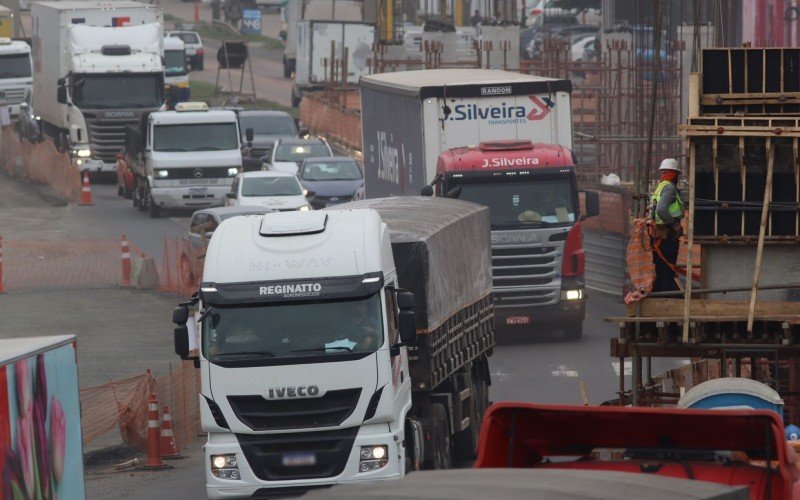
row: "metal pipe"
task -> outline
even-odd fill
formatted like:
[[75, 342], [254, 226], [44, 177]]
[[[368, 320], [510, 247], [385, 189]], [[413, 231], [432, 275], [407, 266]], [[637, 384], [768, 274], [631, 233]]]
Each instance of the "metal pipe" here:
[[[736, 292], [751, 291], [752, 286], [743, 286], [741, 287], [711, 288], [692, 290], [691, 294], [712, 293], [721, 293]], [[791, 283], [787, 284], [758, 286], [759, 291], [766, 290], [800, 289], [800, 283]], [[684, 291], [664, 291], [662, 292], [653, 292], [648, 295], [648, 297], [658, 298], [673, 297], [679, 297], [683, 295]]]

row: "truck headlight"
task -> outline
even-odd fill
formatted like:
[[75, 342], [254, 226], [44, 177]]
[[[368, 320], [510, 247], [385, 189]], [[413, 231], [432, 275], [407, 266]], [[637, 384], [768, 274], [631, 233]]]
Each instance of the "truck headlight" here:
[[211, 461], [211, 471], [214, 476], [222, 479], [237, 480], [241, 479], [240, 473], [238, 467], [238, 463], [235, 454], [227, 454], [225, 455], [213, 455], [210, 457]]
[[231, 177], [235, 176], [239, 173], [239, 169], [236, 167], [230, 167], [232, 168], [228, 168], [227, 172], [228, 176], [232, 176]]
[[373, 446], [364, 446], [360, 448], [360, 455], [359, 472], [369, 472], [381, 469], [388, 464], [388, 447], [384, 445], [377, 445]]
[[305, 205], [298, 208], [299, 211], [309, 211], [310, 209], [311, 208], [307, 205]]
[[561, 300], [578, 300], [583, 299], [583, 289], [574, 289], [572, 290], [566, 290], [561, 292]]
[[75, 155], [80, 158], [89, 158], [91, 155], [91, 150], [89, 149], [82, 149], [78, 150], [75, 150]]
[[158, 178], [164, 178], [168, 177], [169, 173], [169, 171], [167, 170], [158, 170], [155, 172]]

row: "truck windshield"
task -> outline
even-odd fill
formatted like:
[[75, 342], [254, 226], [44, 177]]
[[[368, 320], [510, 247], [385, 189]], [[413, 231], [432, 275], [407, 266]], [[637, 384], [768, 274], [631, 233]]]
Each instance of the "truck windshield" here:
[[31, 76], [31, 63], [30, 54], [25, 53], [23, 54], [18, 54], [4, 55], [0, 56], [0, 78], [22, 78]]
[[153, 140], [153, 150], [161, 152], [182, 152], [228, 150], [239, 149], [239, 138], [235, 122], [227, 123], [186, 124], [174, 125], [158, 125], [154, 127]]
[[89, 109], [146, 108], [158, 108], [163, 104], [164, 98], [163, 76], [159, 74], [143, 74], [135, 75], [127, 74], [93, 75], [73, 75], [71, 96], [73, 104], [80, 108]]
[[165, 75], [169, 77], [178, 76], [182, 76], [187, 74], [186, 57], [184, 50], [167, 50], [164, 54], [164, 59]]
[[460, 192], [458, 198], [490, 207], [491, 225], [493, 229], [515, 229], [545, 226], [567, 225], [575, 222], [574, 190], [571, 176], [562, 178], [520, 179], [508, 182], [496, 182], [492, 181], [480, 182], [476, 179], [459, 184]]
[[330, 152], [325, 144], [318, 143], [314, 144], [291, 144], [279, 145], [275, 153], [275, 157], [274, 161], [285, 162], [301, 162], [303, 159], [313, 157], [326, 157], [330, 156]]
[[203, 354], [212, 362], [220, 361], [317, 355], [333, 355], [351, 352], [375, 352], [383, 343], [380, 297], [378, 293], [364, 299], [312, 302], [299, 302], [263, 305], [214, 307], [203, 322], [202, 329]]
[[293, 119], [289, 116], [269, 116], [265, 115], [257, 116], [240, 116], [240, 126], [243, 131], [251, 127], [256, 135], [275, 135], [296, 136], [298, 132]]
[[244, 177], [242, 187], [242, 196], [294, 196], [302, 194], [302, 189], [295, 176], [287, 176], [285, 177]]

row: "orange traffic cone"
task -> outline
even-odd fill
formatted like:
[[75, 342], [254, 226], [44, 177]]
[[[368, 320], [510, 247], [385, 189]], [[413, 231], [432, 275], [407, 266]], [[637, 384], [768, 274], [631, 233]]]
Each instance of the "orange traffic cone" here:
[[81, 191], [80, 200], [79, 205], [83, 206], [86, 205], [93, 205], [93, 199], [91, 189], [90, 187], [88, 173], [84, 172]]
[[158, 401], [155, 395], [151, 395], [147, 403], [148, 407], [147, 444], [147, 456], [144, 468], [151, 469], [159, 469], [167, 467], [163, 462], [161, 458], [160, 441], [158, 406]]
[[182, 458], [178, 451], [175, 443], [171, 417], [168, 406], [164, 405], [161, 422], [160, 443], [161, 458], [166, 459], [173, 459]]

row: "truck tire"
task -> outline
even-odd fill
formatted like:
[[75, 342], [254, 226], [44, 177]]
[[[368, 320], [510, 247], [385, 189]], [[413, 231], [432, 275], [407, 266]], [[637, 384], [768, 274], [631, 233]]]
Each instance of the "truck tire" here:
[[440, 470], [448, 469], [452, 468], [452, 454], [450, 425], [446, 409], [442, 404], [435, 403], [428, 406], [423, 422], [428, 437], [426, 445], [425, 469]]
[[203, 56], [196, 56], [193, 65], [193, 69], [200, 71], [204, 70], [204, 60]]
[[579, 321], [567, 322], [563, 328], [564, 335], [567, 340], [577, 340], [582, 337], [583, 321]]
[[158, 218], [161, 213], [161, 207], [156, 204], [153, 199], [149, 188], [147, 188], [146, 193], [146, 203], [150, 218]]
[[137, 183], [137, 187], [135, 189], [133, 199], [133, 203], [134, 207], [138, 208], [138, 210], [143, 212], [147, 209], [145, 201], [145, 187]]

